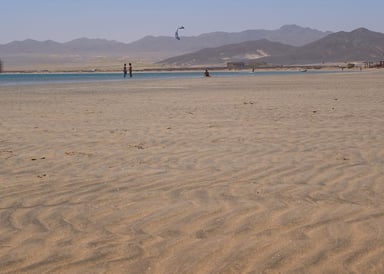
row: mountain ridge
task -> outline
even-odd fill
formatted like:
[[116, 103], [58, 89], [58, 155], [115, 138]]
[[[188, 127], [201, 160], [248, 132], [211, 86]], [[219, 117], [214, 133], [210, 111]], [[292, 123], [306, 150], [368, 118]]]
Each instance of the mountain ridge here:
[[[254, 61], [271, 64], [282, 65], [319, 63], [326, 62], [345, 62], [363, 60], [375, 60], [384, 56], [384, 34], [371, 31], [365, 28], [359, 28], [349, 32], [342, 31], [333, 33], [320, 31], [295, 25], [285, 25], [276, 30], [247, 30], [240, 32], [218, 32], [206, 33], [196, 36], [183, 36], [180, 41], [168, 36], [154, 36], [148, 35], [129, 44], [113, 40], [98, 38], [91, 39], [83, 37], [62, 43], [50, 40], [40, 41], [29, 39], [21, 41], [14, 41], [0, 46], [0, 58], [4, 67], [14, 69], [29, 67], [48, 68], [52, 67], [56, 69], [76, 67], [101, 68], [115, 68], [120, 66], [122, 62], [133, 62], [137, 64], [185, 65], [187, 66], [213, 64], [222, 64], [233, 61]], [[287, 37], [300, 46], [287, 44], [280, 41], [286, 41]], [[303, 40], [310, 41], [303, 45]], [[181, 57], [183, 61], [176, 61]], [[297, 38], [301, 36], [301, 42]]]
[[[371, 31], [365, 28], [359, 28], [350, 32], [346, 32], [342, 31], [330, 34], [325, 37], [301, 47], [281, 48], [272, 52], [271, 49], [277, 46], [276, 42], [271, 42], [268, 47], [263, 50], [270, 53], [266, 56], [262, 56], [254, 58], [243, 58], [239, 60], [236, 56], [249, 54], [261, 47], [260, 42], [256, 41], [252, 42], [252, 48], [245, 48], [243, 43], [229, 45], [210, 49], [210, 55], [204, 54], [203, 50], [185, 55], [178, 56], [160, 61], [159, 64], [182, 66], [186, 64], [191, 65], [196, 65], [217, 64], [223, 65], [226, 61], [239, 61], [251, 62], [256, 59], [258, 62], [276, 65], [282, 65], [305, 64], [331, 62], [368, 61], [377, 59], [384, 56], [384, 34]], [[221, 57], [226, 56], [226, 60]]]
[[262, 39], [260, 40], [243, 42], [238, 44], [230, 44], [215, 48], [208, 48], [197, 51], [197, 52], [174, 57], [158, 62], [160, 64], [164, 64], [180, 66], [212, 65], [224, 65], [228, 62], [242, 61], [245, 59], [261, 59], [268, 56], [278, 56], [286, 52], [293, 51], [296, 47], [276, 42], [273, 42], [266, 39]]
[[[129, 43], [124, 43], [119, 41], [96, 38], [79, 38], [66, 42], [61, 43], [50, 40], [40, 41], [29, 39], [21, 41], [13, 41], [6, 44], [0, 44], [0, 56], [6, 55], [44, 53], [51, 53], [76, 54], [78, 50], [82, 54], [87, 54], [88, 50], [94, 55], [96, 51], [100, 55], [114, 56], [129, 55], [133, 57], [137, 56], [140, 58], [148, 57], [152, 61], [158, 61], [162, 59], [180, 54], [189, 53], [205, 48], [222, 46], [228, 44], [239, 43], [254, 40], [266, 39], [290, 45], [303, 45], [307, 43], [312, 42], [324, 37], [330, 33], [302, 27], [295, 25], [285, 25], [276, 30], [265, 30], [261, 29], [249, 30], [238, 32], [218, 32], [204, 33], [197, 36], [185, 36], [179, 41], [170, 36], [154, 36], [148, 35], [136, 41]], [[153, 53], [157, 52], [158, 59]]]
[[371, 31], [365, 28], [359, 28], [349, 32], [341, 31], [329, 35], [323, 38], [298, 48], [284, 57], [268, 57], [262, 60], [271, 63], [287, 64], [308, 63], [339, 62], [364, 61], [370, 61], [382, 58], [384, 60], [384, 34], [382, 33]]

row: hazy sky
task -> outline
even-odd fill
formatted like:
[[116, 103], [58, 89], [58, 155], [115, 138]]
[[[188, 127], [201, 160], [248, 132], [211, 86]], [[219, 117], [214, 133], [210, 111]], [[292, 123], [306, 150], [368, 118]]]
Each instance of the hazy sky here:
[[277, 29], [286, 24], [294, 24], [326, 31], [350, 31], [359, 27], [365, 27], [374, 31], [384, 32], [384, 25], [382, 17], [384, 9], [384, 0], [204, 0], [66, 0], [0, 0], [0, 44], [4, 44], [14, 40], [23, 40], [29, 38], [39, 40], [52, 40], [63, 42], [82, 37], [111, 39], [123, 42], [131, 42], [148, 35], [160, 36], [158, 35], [173, 36], [177, 26], [182, 25], [186, 28], [182, 35], [192, 36], [215, 31], [235, 32], [250, 29]]

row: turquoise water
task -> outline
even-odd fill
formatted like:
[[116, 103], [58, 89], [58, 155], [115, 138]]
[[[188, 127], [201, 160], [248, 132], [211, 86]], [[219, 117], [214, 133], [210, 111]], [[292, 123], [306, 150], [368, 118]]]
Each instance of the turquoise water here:
[[[42, 74], [36, 73], [30, 73], [0, 74], [0, 86], [25, 85], [51, 83], [68, 83], [89, 82], [112, 81], [132, 81], [156, 79], [189, 78], [203, 78], [203, 72], [139, 72], [134, 73], [133, 77], [124, 79], [122, 73], [46, 73]], [[253, 73], [246, 71], [222, 71], [220, 72], [211, 72], [212, 77], [247, 76], [251, 75], [255, 76], [270, 75], [304, 74], [303, 72], [297, 71], [262, 71]], [[305, 74], [331, 73], [330, 71], [309, 71]]]

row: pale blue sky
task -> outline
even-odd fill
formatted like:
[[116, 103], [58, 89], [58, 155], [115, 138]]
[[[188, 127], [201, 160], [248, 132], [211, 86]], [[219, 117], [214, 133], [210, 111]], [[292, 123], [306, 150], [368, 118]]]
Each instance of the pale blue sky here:
[[29, 38], [39, 40], [52, 40], [63, 42], [82, 37], [111, 39], [123, 42], [131, 42], [148, 35], [160, 36], [158, 35], [172, 36], [177, 26], [183, 24], [186, 28], [182, 35], [192, 36], [215, 31], [235, 32], [250, 29], [277, 29], [286, 24], [295, 24], [305, 27], [309, 27], [325, 31], [350, 31], [359, 27], [365, 27], [374, 31], [384, 32], [384, 26], [382, 18], [384, 7], [384, 0], [205, 0], [192, 0], [188, 1], [180, 0], [115, 0], [0, 0], [0, 44], [4, 44], [14, 40], [23, 40]]

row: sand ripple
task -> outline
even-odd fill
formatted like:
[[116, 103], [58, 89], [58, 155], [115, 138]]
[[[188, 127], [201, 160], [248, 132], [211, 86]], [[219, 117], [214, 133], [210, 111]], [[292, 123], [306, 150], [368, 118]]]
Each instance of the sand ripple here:
[[87, 84], [34, 87], [8, 87], [0, 90], [0, 273], [384, 273], [384, 183], [384, 145], [383, 74], [365, 73], [353, 75], [335, 75], [260, 77], [233, 79], [201, 79], [129, 83]]

